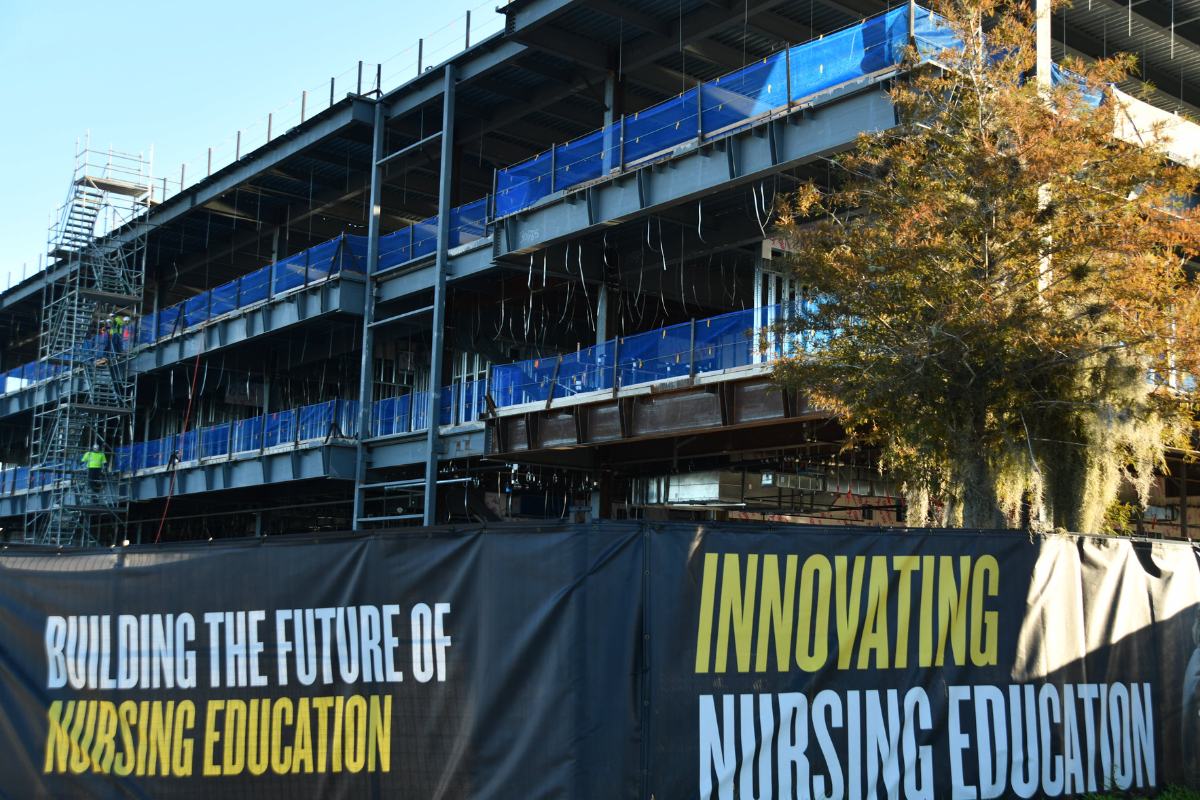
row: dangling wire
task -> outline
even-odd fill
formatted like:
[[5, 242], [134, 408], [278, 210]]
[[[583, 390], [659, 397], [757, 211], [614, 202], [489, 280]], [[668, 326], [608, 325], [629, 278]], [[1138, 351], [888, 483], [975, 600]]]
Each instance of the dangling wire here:
[[751, 184], [751, 188], [753, 199], [752, 205], [755, 213], [755, 218], [762, 232], [763, 238], [767, 238], [765, 228], [759, 212], [759, 205], [758, 196], [754, 186]]
[[665, 256], [665, 247], [662, 232], [661, 218], [658, 219], [659, 251], [662, 258], [663, 264], [663, 270], [667, 272], [667, 264]]
[[500, 315], [499, 322], [496, 331], [497, 338], [499, 336], [503, 328], [505, 316], [505, 293], [504, 291], [505, 287], [502, 282], [502, 291]]
[[594, 330], [596, 326], [590, 303], [590, 296], [588, 291], [582, 263], [582, 245], [579, 243], [577, 252], [578, 258], [578, 265], [580, 273], [580, 281], [582, 285], [585, 296], [585, 305], [587, 308], [589, 322]]
[[698, 211], [697, 230], [697, 234], [700, 239], [703, 243], [707, 244], [706, 240], [703, 238], [701, 229], [702, 223], [702, 201], [698, 201]]
[[560, 317], [559, 323], [561, 324], [566, 317], [566, 313], [570, 303], [572, 283], [571, 281], [567, 281], [566, 286], [566, 298], [564, 301], [563, 311]]

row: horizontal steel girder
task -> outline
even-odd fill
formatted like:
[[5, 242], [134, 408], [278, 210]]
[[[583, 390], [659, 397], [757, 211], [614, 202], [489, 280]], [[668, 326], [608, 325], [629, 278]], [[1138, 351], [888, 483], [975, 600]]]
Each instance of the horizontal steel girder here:
[[[0, 396], [0, 419], [32, 410], [37, 407], [57, 401], [63, 392], [65, 377], [59, 377], [54, 379], [43, 381], [16, 391], [10, 392]], [[86, 382], [81, 375], [73, 376], [76, 392], [82, 393], [86, 391]]]
[[791, 422], [804, 419], [823, 419], [828, 413], [810, 406], [803, 396], [781, 387], [761, 369], [744, 369], [698, 379], [684, 378], [620, 391], [614, 396], [606, 392], [572, 398], [572, 403], [552, 404], [550, 408], [505, 408], [500, 416], [487, 422], [492, 434], [488, 455], [515, 457], [540, 451], [584, 448], [685, 435], [695, 435]]
[[365, 284], [361, 279], [341, 278], [277, 297], [267, 303], [224, 316], [203, 326], [197, 326], [141, 350], [135, 358], [134, 368], [137, 373], [145, 373], [183, 361], [195, 359], [201, 348], [205, 354], [253, 340], [257, 337], [273, 334], [323, 316], [339, 313], [362, 316]]
[[658, 213], [724, 189], [757, 181], [851, 147], [860, 133], [884, 130], [896, 125], [893, 105], [880, 86], [880, 78], [864, 80], [839, 88], [813, 106], [810, 118], [798, 110], [790, 115], [763, 122], [737, 134], [700, 145], [682, 145], [673, 158], [641, 167], [583, 188], [551, 195], [533, 207], [500, 220], [495, 257], [523, 254], [603, 229], [607, 226]]
[[[375, 469], [424, 463], [426, 448], [426, 431], [420, 431], [375, 439], [368, 441], [371, 457], [368, 468]], [[439, 460], [484, 456], [487, 452], [488, 432], [481, 421], [458, 426], [441, 426], [439, 440]]]
[[[195, 326], [177, 335], [140, 350], [135, 356], [133, 369], [137, 373], [146, 373], [175, 364], [194, 360], [202, 347], [206, 354], [253, 340], [257, 337], [274, 334], [317, 318], [338, 313], [362, 316], [365, 283], [360, 279], [344, 277], [279, 297], [262, 305], [229, 314], [204, 326]], [[43, 382], [0, 396], [0, 419], [27, 411], [59, 397], [63, 378]], [[83, 391], [82, 378], [77, 377], [79, 391]]]
[[[309, 479], [338, 479], [353, 480], [355, 451], [351, 445], [339, 444], [308, 446], [302, 444], [294, 448], [284, 448], [258, 455], [236, 455], [231, 459], [216, 457], [205, 462], [185, 464], [177, 472], [173, 495], [195, 494], [228, 489], [253, 487]], [[139, 474], [133, 478], [132, 497], [134, 501], [164, 498], [169, 493], [172, 475], [170, 469], [150, 474]]]
[[[884, 76], [875, 76], [835, 89], [815, 98], [808, 114], [798, 109], [787, 117], [770, 120], [721, 140], [679, 148], [677, 156], [614, 176], [577, 190], [557, 192], [531, 208], [500, 220], [492, 239], [471, 243], [450, 251], [449, 279], [456, 282], [491, 268], [499, 257], [525, 255], [620, 223], [656, 214], [735, 186], [748, 184], [851, 147], [861, 132], [885, 130], [896, 125], [894, 107], [883, 89]], [[378, 300], [385, 303], [432, 287], [433, 263], [431, 256], [380, 273]]]

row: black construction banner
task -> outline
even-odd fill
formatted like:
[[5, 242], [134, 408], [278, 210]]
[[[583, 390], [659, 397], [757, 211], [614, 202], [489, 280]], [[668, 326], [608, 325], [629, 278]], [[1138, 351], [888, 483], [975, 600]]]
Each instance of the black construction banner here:
[[583, 525], [511, 525], [340, 536], [304, 536], [72, 552], [8, 546], [0, 563], [0, 797], [179, 797], [684, 798], [724, 800], [916, 800], [1079, 795], [1109, 787], [1143, 792], [1200, 779], [1200, 570], [1191, 545], [1100, 537], [1040, 536], [1003, 532], [892, 531], [630, 521]]
[[835, 531], [822, 535], [760, 530], [651, 537], [650, 632], [650, 791], [658, 797], [843, 800], [965, 800], [1081, 794], [1109, 787], [1147, 792], [1170, 783], [1195, 782], [1200, 751], [1200, 652], [1196, 646], [1200, 575], [1191, 546], [1106, 537], [1038, 536], [1011, 533]]
[[638, 712], [635, 698], [643, 537], [634, 525], [600, 533], [581, 526], [556, 528], [512, 527], [500, 533], [429, 531], [326, 537], [291, 537], [55, 554], [9, 546], [0, 557], [0, 791], [2, 797], [298, 798], [303, 797], [504, 798], [634, 796], [639, 769]]

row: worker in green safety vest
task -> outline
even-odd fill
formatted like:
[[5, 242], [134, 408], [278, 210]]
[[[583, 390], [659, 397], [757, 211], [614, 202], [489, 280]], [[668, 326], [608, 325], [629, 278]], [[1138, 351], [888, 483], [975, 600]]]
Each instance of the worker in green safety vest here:
[[107, 463], [107, 457], [101, 450], [99, 445], [93, 445], [91, 450], [83, 454], [81, 461], [88, 471], [88, 478], [89, 484], [92, 489], [97, 489], [101, 485], [103, 476], [103, 470]]
[[127, 331], [129, 330], [130, 317], [118, 314], [114, 318], [114, 323], [113, 332], [118, 342], [118, 351], [123, 350], [126, 343], [125, 339]]
[[109, 315], [106, 320], [102, 323], [102, 329], [107, 331], [109, 348], [114, 352], [119, 353], [124, 351], [124, 334], [129, 318], [121, 315]]

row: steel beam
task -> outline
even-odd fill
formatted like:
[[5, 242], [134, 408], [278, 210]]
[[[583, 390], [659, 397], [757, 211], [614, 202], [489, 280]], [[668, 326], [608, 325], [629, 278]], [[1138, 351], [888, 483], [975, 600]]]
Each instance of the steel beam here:
[[231, 313], [202, 327], [194, 327], [138, 351], [134, 361], [136, 372], [143, 374], [181, 362], [194, 360], [198, 353], [209, 354], [285, 330], [331, 314], [361, 314], [364, 306], [365, 285], [359, 277], [344, 277], [277, 297], [266, 303]]
[[[373, 469], [428, 463], [427, 432], [419, 431], [374, 439], [368, 442], [371, 448]], [[439, 431], [437, 456], [439, 461], [460, 458], [485, 456], [487, 452], [488, 433], [482, 421], [456, 426], [442, 426]], [[424, 485], [426, 481], [422, 479], [420, 484]]]
[[442, 144], [440, 169], [437, 247], [435, 263], [430, 381], [428, 395], [428, 419], [430, 423], [427, 433], [426, 482], [424, 505], [424, 523], [429, 526], [436, 523], [436, 495], [439, 445], [438, 441], [442, 382], [447, 271], [450, 239], [450, 197], [452, 189], [455, 101], [458, 71], [455, 65], [449, 63], [444, 70]]
[[[853, 146], [859, 133], [889, 129], [897, 123], [891, 101], [878, 84], [885, 76], [878, 76], [830, 91], [825, 97], [813, 98], [818, 103], [810, 120], [795, 112], [790, 117], [771, 120], [730, 137], [698, 147], [683, 146], [677, 156], [665, 162], [650, 164], [588, 187], [549, 196], [535, 206], [498, 221], [496, 257], [525, 254], [602, 229], [610, 225], [654, 214], [719, 190], [763, 180], [774, 173], [790, 169]], [[573, 196], [586, 195], [587, 202], [569, 202]]]
[[373, 384], [373, 353], [374, 329], [373, 325], [375, 297], [373, 278], [379, 258], [380, 221], [382, 189], [384, 178], [383, 154], [385, 145], [386, 125], [385, 108], [381, 102], [375, 105], [370, 196], [370, 209], [366, 271], [367, 290], [364, 294], [363, 311], [363, 333], [359, 389], [360, 411], [359, 427], [360, 437], [356, 446], [355, 473], [355, 484], [352, 526], [354, 530], [360, 530], [365, 492], [361, 487], [366, 483], [367, 455], [361, 437], [369, 432], [371, 424], [371, 403]]
[[[255, 487], [308, 479], [322, 479], [353, 480], [355, 472], [355, 448], [350, 444], [301, 445], [262, 454], [253, 453], [231, 459], [220, 457], [212, 459], [211, 463], [198, 462], [182, 465], [175, 476], [173, 495], [185, 495], [239, 488]], [[157, 472], [136, 474], [132, 481], [132, 500], [139, 501], [165, 498], [170, 490], [171, 471], [165, 469]]]
[[[55, 402], [63, 395], [63, 384], [66, 378], [60, 377], [55, 379], [40, 382], [0, 396], [0, 419], [22, 413], [31, 412], [34, 408]], [[81, 393], [86, 392], [86, 385], [83, 377], [78, 375], [73, 378], [76, 392]]]
[[[500, 242], [483, 240], [460, 247], [449, 253], [449, 278], [457, 282], [495, 268], [495, 258], [541, 250], [621, 222], [663, 213], [679, 205], [734, 186], [747, 184], [852, 146], [860, 131], [885, 129], [895, 125], [894, 109], [875, 78], [833, 91], [815, 99], [811, 119], [797, 112], [790, 117], [762, 123], [757, 130], [747, 130], [719, 143], [710, 143], [683, 153], [669, 161], [610, 178], [583, 189], [558, 192], [530, 208], [500, 221], [496, 234]], [[378, 302], [387, 302], [433, 288], [436, 276], [433, 261], [427, 257], [394, 267], [379, 276]], [[567, 197], [591, 194], [588, 202], [569, 202]]]

